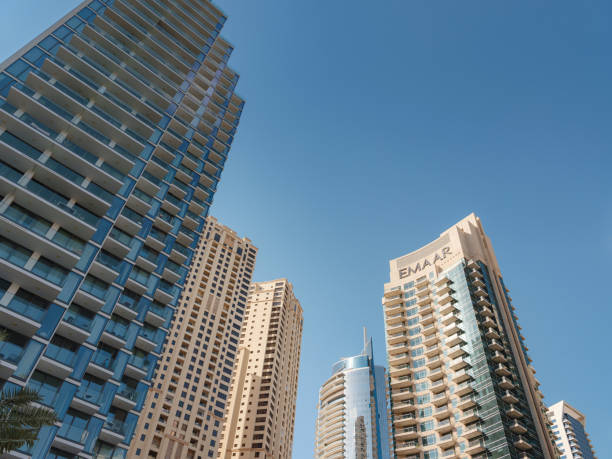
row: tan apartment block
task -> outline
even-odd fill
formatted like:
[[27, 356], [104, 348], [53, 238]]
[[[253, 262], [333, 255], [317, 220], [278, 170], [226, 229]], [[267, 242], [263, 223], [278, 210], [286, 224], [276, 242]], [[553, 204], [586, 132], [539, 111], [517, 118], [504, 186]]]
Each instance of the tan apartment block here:
[[257, 251], [248, 238], [241, 238], [231, 229], [221, 224], [214, 217], [208, 217], [186, 281], [184, 290], [167, 339], [130, 448], [129, 457], [176, 459], [216, 457], [228, 402], [232, 370], [237, 356], [242, 322]]
[[485, 234], [479, 218], [471, 214], [443, 233], [438, 239], [411, 253], [390, 261], [390, 281], [385, 285], [383, 303], [389, 368], [391, 408], [395, 457], [415, 459], [509, 457], [528, 459], [556, 457], [542, 396], [521, 331], [490, 240]]
[[230, 402], [218, 458], [228, 459], [232, 458], [291, 459], [292, 450], [303, 318], [301, 305], [294, 294], [292, 284], [284, 278], [270, 281], [253, 283], [250, 287], [246, 314], [241, 333], [239, 354], [232, 381]]

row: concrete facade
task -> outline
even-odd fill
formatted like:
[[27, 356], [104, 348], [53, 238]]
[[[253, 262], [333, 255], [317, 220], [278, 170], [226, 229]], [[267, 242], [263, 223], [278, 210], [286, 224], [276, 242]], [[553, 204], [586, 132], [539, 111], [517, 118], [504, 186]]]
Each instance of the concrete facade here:
[[238, 352], [239, 334], [245, 311], [248, 290], [252, 276], [257, 250], [248, 238], [241, 238], [231, 229], [221, 224], [212, 217], [208, 218], [188, 275], [186, 285], [166, 342], [136, 430], [135, 438], [130, 447], [130, 456], [137, 457], [174, 459], [216, 457], [227, 407], [231, 375]]
[[230, 389], [231, 397], [218, 458], [225, 459], [241, 458], [286, 459], [292, 458], [292, 449], [303, 321], [302, 307], [294, 294], [292, 284], [284, 278], [270, 281], [253, 283], [250, 287], [246, 314], [241, 333], [239, 353]]
[[556, 437], [556, 445], [559, 450], [560, 458], [565, 459], [596, 459], [595, 453], [590, 439], [586, 431], [586, 418], [582, 413], [563, 400], [549, 407], [548, 412], [549, 417], [552, 423], [552, 430]]
[[556, 454], [534, 370], [490, 241], [484, 232], [480, 220], [472, 214], [443, 233], [433, 242], [409, 254], [390, 261], [390, 282], [385, 285], [383, 303], [389, 365], [392, 420], [395, 458], [451, 458], [456, 457], [553, 458]]

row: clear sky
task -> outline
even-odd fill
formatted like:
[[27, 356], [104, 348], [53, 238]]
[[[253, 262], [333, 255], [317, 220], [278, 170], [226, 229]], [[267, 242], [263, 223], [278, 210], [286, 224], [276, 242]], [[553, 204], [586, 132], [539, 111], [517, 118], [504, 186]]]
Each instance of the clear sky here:
[[[330, 375], [330, 366], [341, 357], [360, 352], [362, 325], [373, 335], [377, 362], [385, 363], [381, 297], [388, 274], [388, 260], [417, 249], [472, 211], [479, 215], [492, 240], [548, 405], [563, 398], [587, 415], [587, 427], [599, 458], [612, 457], [610, 326], [612, 322], [609, 261], [612, 254], [612, 1], [448, 1], [402, 0], [366, 1], [222, 0], [218, 3], [230, 17], [222, 34], [236, 46], [230, 63], [241, 75], [238, 91], [248, 102], [211, 213], [250, 239], [260, 248], [255, 274], [256, 281], [286, 276], [293, 283], [305, 313], [294, 450], [295, 459], [312, 458], [318, 386]], [[0, 21], [0, 60], [8, 56], [78, 2], [74, 0], [3, 0]]]

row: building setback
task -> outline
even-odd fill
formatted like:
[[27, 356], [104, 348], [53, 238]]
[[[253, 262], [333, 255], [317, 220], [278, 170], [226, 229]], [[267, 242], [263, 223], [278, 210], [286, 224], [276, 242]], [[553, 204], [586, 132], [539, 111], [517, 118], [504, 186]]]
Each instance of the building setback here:
[[152, 387], [148, 394], [130, 449], [130, 457], [196, 458], [216, 457], [225, 414], [232, 371], [238, 348], [239, 337], [257, 250], [248, 238], [239, 238], [235, 232], [208, 216], [205, 229], [194, 257], [183, 293], [154, 377]]
[[479, 219], [472, 213], [445, 232], [436, 240], [414, 252], [390, 261], [390, 282], [385, 285], [383, 303], [389, 365], [393, 436], [396, 458], [508, 457], [519, 458], [556, 458], [545, 409], [523, 337], [489, 238], [485, 234]]
[[561, 401], [549, 407], [548, 412], [549, 417], [552, 423], [552, 430], [556, 437], [556, 445], [559, 450], [560, 457], [564, 459], [596, 459], [595, 453], [589, 437], [585, 430], [586, 420], [585, 416], [565, 401]]
[[43, 404], [54, 408], [61, 422], [42, 429], [34, 446], [12, 454], [19, 457], [125, 457], [196, 246], [236, 130], [244, 102], [233, 93], [238, 77], [226, 64], [233, 48], [218, 35], [226, 17], [214, 6], [205, 0], [97, 0], [84, 2], [0, 66], [0, 324], [9, 330], [9, 338], [0, 344], [0, 383], [4, 388], [27, 385], [41, 392]]
[[235, 458], [291, 459], [292, 452], [299, 365], [303, 321], [301, 305], [293, 293], [293, 286], [284, 278], [251, 284], [240, 340], [239, 354], [232, 379], [228, 412], [218, 457], [225, 459]]
[[384, 367], [375, 365], [372, 350], [372, 341], [364, 337], [364, 350], [358, 355], [342, 359], [333, 366], [332, 375], [320, 388], [319, 395], [314, 457], [318, 459], [346, 458], [365, 459], [386, 459], [390, 457], [387, 387], [387, 376]]

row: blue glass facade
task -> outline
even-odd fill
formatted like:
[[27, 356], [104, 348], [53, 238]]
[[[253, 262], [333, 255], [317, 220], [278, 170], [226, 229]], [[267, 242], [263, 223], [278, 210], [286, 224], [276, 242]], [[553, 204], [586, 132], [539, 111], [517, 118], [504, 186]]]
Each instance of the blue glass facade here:
[[226, 64], [233, 48], [218, 35], [226, 18], [211, 3], [201, 0], [98, 0], [84, 3], [0, 67], [0, 322], [10, 331], [8, 340], [0, 344], [0, 379], [5, 387], [30, 386], [42, 391], [44, 403], [56, 409], [62, 425], [43, 428], [35, 445], [21, 452], [37, 457], [93, 456], [120, 458], [125, 457], [197, 243], [242, 112], [243, 101], [233, 93], [238, 77]]
[[[342, 448], [344, 458], [379, 459], [390, 457], [389, 444], [388, 404], [386, 393], [386, 375], [384, 367], [374, 365], [372, 343], [370, 339], [361, 355], [345, 358], [333, 365], [332, 370], [334, 376], [320, 389], [319, 414], [317, 421], [317, 443], [315, 449], [315, 457], [320, 458], [331, 457]], [[330, 388], [335, 384], [339, 375], [343, 390], [335, 394]], [[337, 418], [335, 406], [342, 406], [342, 422], [333, 426]], [[342, 446], [335, 447], [334, 441], [341, 442]]]

